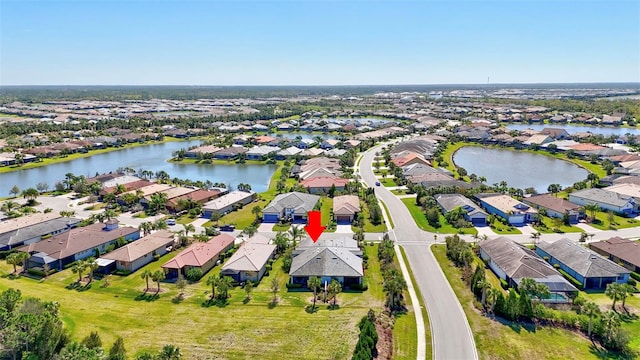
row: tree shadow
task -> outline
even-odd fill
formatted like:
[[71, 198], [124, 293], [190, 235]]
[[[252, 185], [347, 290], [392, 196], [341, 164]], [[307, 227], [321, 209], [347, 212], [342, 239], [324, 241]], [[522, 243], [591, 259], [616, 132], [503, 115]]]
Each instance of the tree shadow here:
[[184, 296], [181, 294], [178, 295], [172, 298], [171, 302], [175, 304], [178, 304], [183, 302], [184, 300]]
[[273, 309], [277, 306], [278, 302], [278, 300], [276, 299], [272, 299], [268, 304], [268, 309]]
[[1, 277], [4, 278], [11, 280], [15, 280], [21, 277], [19, 276], [21, 275], [14, 273], [9, 273], [11, 274], [6, 274]]
[[610, 351], [602, 347], [597, 346], [594, 342], [591, 343], [589, 351], [595, 356], [599, 359], [610, 359], [627, 360], [634, 359], [638, 356], [637, 352], [631, 352], [627, 353]]
[[331, 304], [327, 306], [327, 309], [330, 310], [338, 310], [340, 309], [340, 305], [338, 304]]
[[66, 286], [65, 288], [69, 290], [75, 290], [79, 292], [83, 292], [88, 290], [91, 289], [92, 285], [92, 283], [90, 283], [84, 284], [79, 282], [75, 282]]
[[212, 299], [208, 299], [204, 301], [201, 303], [201, 307], [207, 308], [210, 307], [215, 306], [221, 308], [223, 308], [230, 304], [229, 303], [228, 299], [225, 299], [216, 298]]
[[246, 299], [243, 299], [242, 303], [245, 304], [249, 303], [251, 299], [252, 298], [246, 297], [244, 298]]
[[305, 312], [312, 314], [318, 312], [319, 308], [316, 304], [316, 306], [311, 305], [307, 305], [306, 307], [305, 305]]
[[134, 298], [135, 301], [145, 301], [150, 302], [155, 301], [160, 298], [158, 293], [149, 294], [145, 292], [145, 293], [139, 295]]

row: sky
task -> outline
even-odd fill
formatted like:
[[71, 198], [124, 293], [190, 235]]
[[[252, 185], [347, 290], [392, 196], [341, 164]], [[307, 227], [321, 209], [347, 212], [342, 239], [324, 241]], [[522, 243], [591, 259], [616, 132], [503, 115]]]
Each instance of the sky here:
[[515, 0], [419, 1], [346, 1], [336, 0], [314, 1], [192, 1], [0, 0], [0, 85], [374, 85], [421, 84], [541, 83], [640, 82], [640, 1], [607, 0], [525, 1]]

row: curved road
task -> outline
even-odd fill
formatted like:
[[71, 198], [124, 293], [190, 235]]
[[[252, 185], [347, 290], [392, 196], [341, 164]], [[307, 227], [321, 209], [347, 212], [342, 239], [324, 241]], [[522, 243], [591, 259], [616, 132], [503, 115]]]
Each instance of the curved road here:
[[474, 340], [465, 314], [456, 296], [439, 266], [429, 246], [434, 243], [434, 235], [418, 228], [407, 208], [396, 196], [382, 186], [376, 187], [375, 183], [377, 179], [373, 173], [372, 164], [375, 154], [382, 146], [377, 146], [364, 153], [360, 162], [359, 171], [363, 182], [374, 188], [378, 198], [383, 201], [389, 210], [395, 227], [390, 233], [391, 238], [405, 249], [407, 259], [415, 277], [416, 285], [420, 288], [428, 313], [432, 331], [433, 359], [478, 359]]

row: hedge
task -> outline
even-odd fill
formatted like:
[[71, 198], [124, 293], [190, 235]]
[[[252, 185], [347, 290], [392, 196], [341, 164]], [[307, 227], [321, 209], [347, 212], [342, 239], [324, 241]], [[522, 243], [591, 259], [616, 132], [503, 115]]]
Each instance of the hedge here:
[[[38, 276], [44, 277], [46, 276], [44, 270], [43, 270], [36, 268], [30, 268], [26, 271], [30, 274]], [[56, 270], [58, 269], [51, 269], [48, 271], [48, 275], [50, 275], [58, 271]]]
[[303, 284], [297, 283], [287, 283], [286, 286], [286, 288], [290, 289], [295, 288], [302, 288], [303, 286]]
[[510, 287], [509, 286], [505, 279], [500, 278], [500, 282], [501, 286], [504, 290], [506, 290]]
[[640, 274], [635, 272], [631, 272], [631, 278], [635, 279], [636, 281], [640, 281]]
[[561, 269], [557, 269], [561, 274], [575, 286], [580, 290], [583, 290], [583, 284], [576, 279], [565, 271]]

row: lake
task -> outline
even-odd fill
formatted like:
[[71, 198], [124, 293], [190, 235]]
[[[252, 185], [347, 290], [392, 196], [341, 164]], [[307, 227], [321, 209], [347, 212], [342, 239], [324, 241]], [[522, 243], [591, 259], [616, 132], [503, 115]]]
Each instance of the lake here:
[[527, 129], [531, 129], [539, 131], [548, 127], [565, 129], [568, 133], [573, 134], [580, 132], [590, 132], [594, 134], [600, 134], [606, 136], [616, 135], [619, 136], [623, 136], [628, 133], [635, 135], [640, 135], [640, 129], [634, 128], [612, 127], [585, 126], [577, 125], [548, 124], [510, 124], [505, 127], [510, 130], [517, 130], [519, 131]]
[[554, 183], [560, 184], [564, 188], [587, 178], [588, 171], [572, 163], [554, 158], [542, 155], [505, 149], [484, 148], [475, 146], [466, 146], [461, 148], [454, 154], [453, 158], [455, 165], [466, 169], [467, 173], [485, 177], [487, 180], [486, 184], [491, 185], [505, 180], [509, 187], [524, 189], [528, 187], [534, 187], [539, 193], [547, 192], [548, 185]]
[[209, 180], [214, 183], [219, 182], [236, 186], [240, 183], [249, 183], [255, 192], [262, 192], [267, 190], [270, 179], [277, 167], [276, 165], [248, 164], [238, 165], [234, 163], [226, 164], [184, 164], [167, 162], [174, 151], [200, 144], [200, 140], [190, 140], [141, 146], [119, 150], [41, 167], [0, 174], [0, 196], [8, 196], [10, 188], [16, 185], [21, 189], [35, 187], [38, 182], [45, 182], [49, 185], [49, 189], [53, 189], [55, 182], [63, 180], [65, 176], [69, 172], [87, 177], [95, 176], [96, 173], [103, 173], [115, 170], [119, 167], [130, 167], [135, 170], [144, 169], [156, 172], [164, 169], [171, 177], [204, 181]]

